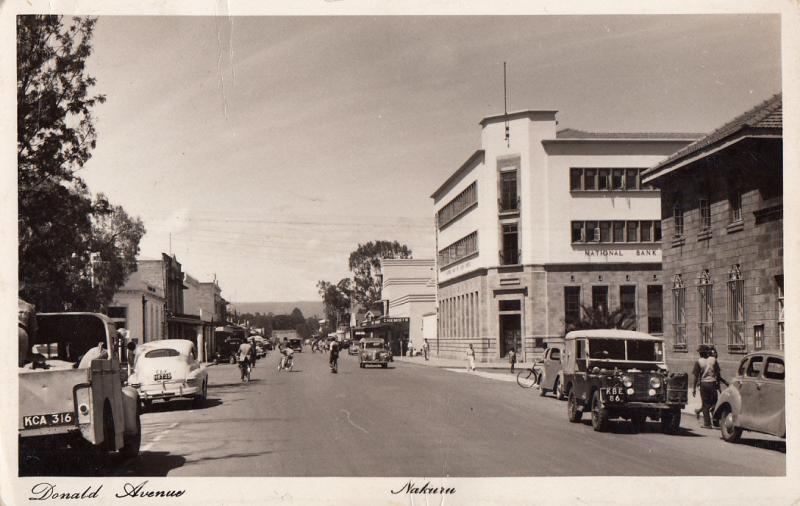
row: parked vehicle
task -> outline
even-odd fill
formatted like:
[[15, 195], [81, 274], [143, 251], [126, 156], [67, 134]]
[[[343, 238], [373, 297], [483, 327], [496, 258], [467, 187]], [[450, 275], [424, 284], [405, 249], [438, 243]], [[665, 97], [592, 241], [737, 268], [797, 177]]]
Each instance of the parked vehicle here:
[[295, 338], [290, 338], [288, 341], [289, 345], [294, 351], [298, 352], [302, 352], [303, 346], [303, 341], [302, 339], [298, 337], [293, 337]]
[[169, 400], [175, 398], [191, 398], [197, 406], [202, 404], [207, 397], [208, 377], [207, 370], [197, 361], [194, 344], [190, 341], [182, 339], [166, 339], [145, 343], [139, 347], [133, 371], [129, 379], [129, 385], [136, 388], [144, 407], [150, 406], [153, 400]]
[[569, 332], [566, 336], [563, 364], [564, 389], [568, 397], [568, 418], [570, 422], [579, 422], [584, 411], [591, 411], [592, 425], [595, 431], [604, 431], [608, 429], [610, 418], [628, 419], [636, 430], [641, 429], [648, 418], [660, 421], [662, 430], [668, 433], [675, 433], [680, 427], [681, 410], [686, 406], [688, 392], [688, 375], [684, 373], [669, 373], [665, 361], [663, 338], [640, 332], [613, 330], [589, 330]]
[[786, 438], [785, 416], [784, 355], [779, 351], [760, 351], [748, 354], [740, 362], [736, 377], [731, 380], [728, 387], [720, 396], [713, 412], [713, 421], [719, 424], [724, 441], [733, 442], [738, 441], [744, 429]]
[[348, 349], [348, 355], [359, 355], [360, 353], [360, 349], [359, 345], [355, 343], [351, 343], [351, 345]]
[[364, 368], [368, 365], [379, 365], [383, 368], [387, 368], [390, 359], [390, 355], [383, 340], [381, 339], [362, 339], [359, 345], [360, 349], [359, 362], [361, 368]]
[[[29, 456], [42, 450], [42, 458], [50, 458], [51, 451], [62, 447], [81, 452], [87, 451], [92, 455], [88, 459], [102, 464], [112, 453], [118, 453], [127, 458], [138, 455], [141, 439], [138, 395], [135, 389], [123, 386], [119, 359], [120, 351], [116, 346], [114, 323], [106, 316], [96, 313], [44, 313], [36, 315], [31, 311], [29, 328], [25, 329], [20, 321], [20, 346], [25, 350], [23, 364], [18, 371], [19, 389], [19, 450], [21, 456]], [[103, 342], [105, 351], [98, 344]]]
[[543, 397], [546, 393], [551, 392], [555, 395], [557, 399], [562, 400], [566, 398], [562, 387], [563, 383], [563, 375], [561, 358], [564, 344], [558, 343], [546, 348], [542, 361], [537, 366], [541, 372], [541, 376], [539, 380], [540, 393]]

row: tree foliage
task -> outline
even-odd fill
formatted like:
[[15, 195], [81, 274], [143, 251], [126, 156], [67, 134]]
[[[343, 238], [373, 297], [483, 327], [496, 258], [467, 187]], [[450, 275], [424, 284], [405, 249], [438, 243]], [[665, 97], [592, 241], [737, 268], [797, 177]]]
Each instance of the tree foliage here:
[[567, 332], [575, 330], [609, 329], [633, 330], [636, 324], [635, 318], [622, 308], [609, 312], [608, 308], [604, 305], [600, 305], [596, 307], [591, 306], [581, 305], [581, 319], [566, 322], [566, 328]]
[[376, 274], [380, 271], [380, 259], [409, 258], [413, 255], [409, 247], [396, 241], [389, 241], [379, 240], [357, 245], [357, 249], [349, 255], [349, 267], [353, 274], [352, 298], [364, 308], [368, 308], [381, 299], [381, 282]]
[[85, 64], [92, 51], [91, 37], [97, 20], [90, 18], [74, 18], [67, 22], [60, 16], [17, 16], [18, 235], [20, 296], [36, 304], [39, 310], [96, 310], [108, 303], [116, 290], [135, 267], [135, 259], [144, 229], [142, 222], [127, 215], [121, 207], [111, 205], [102, 194], [93, 199], [84, 182], [76, 173], [89, 159], [96, 144], [95, 122], [92, 113], [94, 106], [105, 101], [105, 96], [90, 94], [96, 80], [87, 74]]
[[344, 278], [335, 284], [325, 281], [319, 281], [317, 284], [318, 291], [322, 299], [324, 307], [326, 324], [324, 331], [326, 334], [337, 330], [338, 326], [346, 317], [350, 310], [352, 294], [352, 284], [350, 278]]

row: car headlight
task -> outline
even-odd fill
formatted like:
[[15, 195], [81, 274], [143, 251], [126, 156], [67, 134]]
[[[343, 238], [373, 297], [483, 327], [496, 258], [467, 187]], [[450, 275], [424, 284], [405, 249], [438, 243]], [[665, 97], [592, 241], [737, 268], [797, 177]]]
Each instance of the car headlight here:
[[657, 389], [661, 387], [661, 378], [657, 376], [652, 376], [650, 379], [650, 385], [653, 389]]
[[623, 385], [627, 388], [631, 387], [633, 384], [633, 382], [632, 378], [626, 375], [622, 377], [622, 379]]

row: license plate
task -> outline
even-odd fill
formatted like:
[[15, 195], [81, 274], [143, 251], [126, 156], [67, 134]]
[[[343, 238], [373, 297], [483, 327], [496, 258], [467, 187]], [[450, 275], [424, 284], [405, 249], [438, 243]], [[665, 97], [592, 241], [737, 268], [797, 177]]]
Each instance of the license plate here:
[[605, 387], [602, 389], [603, 395], [605, 400], [609, 402], [620, 402], [624, 400], [624, 391], [623, 387]]
[[170, 372], [166, 372], [164, 373], [158, 373], [154, 374], [154, 381], [157, 381], [168, 380], [172, 379], [172, 376]]
[[24, 416], [23, 419], [23, 429], [32, 429], [36, 428], [69, 425], [73, 425], [75, 420], [73, 412], [61, 412], [63, 413], [58, 413]]

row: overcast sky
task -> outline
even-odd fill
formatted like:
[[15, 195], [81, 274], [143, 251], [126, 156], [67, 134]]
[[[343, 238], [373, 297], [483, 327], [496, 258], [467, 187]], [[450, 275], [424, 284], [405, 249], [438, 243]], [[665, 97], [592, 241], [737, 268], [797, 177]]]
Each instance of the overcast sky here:
[[317, 300], [316, 280], [337, 280], [348, 275], [347, 256], [361, 242], [380, 238], [408, 243], [417, 258], [433, 258], [434, 236], [431, 194], [479, 146], [480, 118], [503, 112], [503, 60], [508, 63], [508, 110], [558, 109], [559, 126], [598, 131], [709, 131], [780, 90], [780, 25], [778, 16], [364, 17], [100, 17], [89, 72], [97, 78], [97, 92], [107, 94], [107, 102], [95, 108], [99, 144], [82, 172], [90, 187], [144, 220], [147, 231], [141, 245], [141, 257], [154, 259], [171, 247], [188, 274], [205, 281], [216, 275], [228, 301]]

